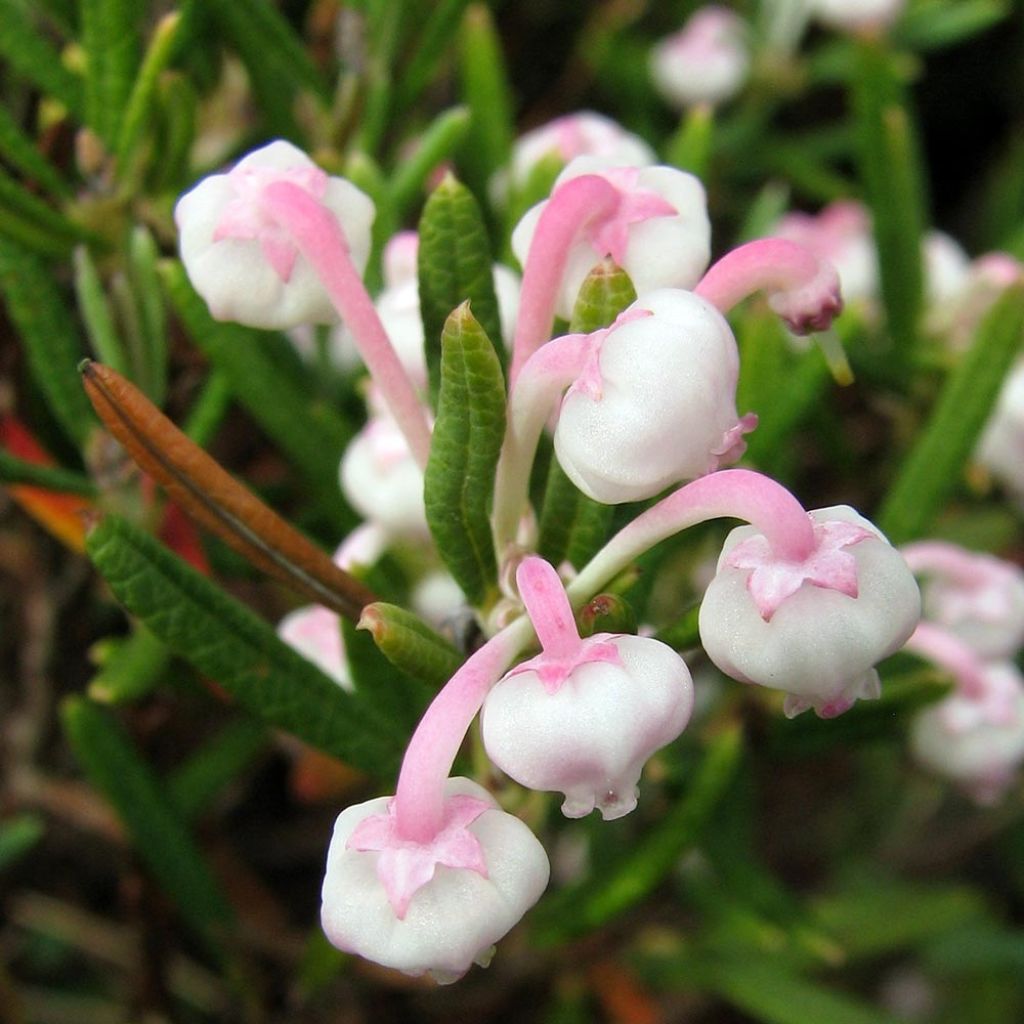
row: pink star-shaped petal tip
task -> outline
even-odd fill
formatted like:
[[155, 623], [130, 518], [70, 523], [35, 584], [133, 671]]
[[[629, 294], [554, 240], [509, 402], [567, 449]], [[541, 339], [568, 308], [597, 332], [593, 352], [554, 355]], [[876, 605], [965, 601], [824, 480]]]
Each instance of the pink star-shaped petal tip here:
[[756, 535], [737, 544], [728, 555], [725, 564], [735, 568], [752, 570], [747, 582], [748, 590], [764, 620], [769, 621], [781, 604], [806, 582], [814, 586], [838, 591], [854, 599], [859, 594], [855, 556], [843, 549], [874, 536], [870, 531], [850, 523], [831, 521], [814, 525], [815, 548], [804, 561], [787, 561], [777, 558], [764, 535]]
[[581, 641], [578, 649], [570, 653], [556, 656], [543, 652], [515, 667], [506, 675], [509, 677], [526, 672], [535, 672], [547, 693], [552, 694], [556, 693], [577, 668], [585, 664], [596, 662], [605, 662], [617, 665], [623, 664], [616, 645], [608, 640], [614, 634], [597, 634]]
[[479, 840], [468, 828], [483, 812], [494, 808], [486, 802], [466, 795], [449, 797], [445, 804], [445, 818], [441, 829], [429, 843], [421, 843], [404, 839], [398, 833], [392, 802], [385, 814], [367, 817], [354, 829], [346, 844], [347, 849], [363, 852], [378, 852], [377, 873], [397, 918], [403, 920], [416, 891], [433, 879], [437, 865], [475, 871], [486, 879], [488, 875], [483, 850]]

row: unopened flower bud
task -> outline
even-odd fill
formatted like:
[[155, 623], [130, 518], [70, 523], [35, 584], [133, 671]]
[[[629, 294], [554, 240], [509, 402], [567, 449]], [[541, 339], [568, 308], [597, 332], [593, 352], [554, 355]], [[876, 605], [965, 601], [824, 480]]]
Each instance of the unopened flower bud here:
[[841, 506], [809, 512], [815, 524], [815, 546], [803, 561], [786, 561], [775, 557], [766, 539], [752, 527], [737, 527], [726, 539], [716, 575], [705, 593], [699, 616], [700, 635], [707, 654], [722, 671], [736, 679], [786, 691], [785, 712], [790, 717], [812, 707], [823, 719], [843, 713], [857, 700], [879, 696], [880, 686], [875, 664], [904, 645], [919, 620], [920, 608], [919, 588], [904, 560], [871, 523], [848, 507]]
[[749, 70], [750, 57], [745, 35], [746, 26], [740, 17], [726, 7], [709, 5], [697, 10], [678, 32], [656, 44], [651, 53], [650, 68], [654, 86], [667, 100], [681, 108], [701, 103], [718, 104], [732, 97], [742, 86]]
[[304, 190], [340, 223], [353, 262], [360, 270], [365, 266], [370, 246], [370, 228], [374, 214], [373, 201], [347, 180], [328, 176], [299, 149], [287, 142], [277, 141], [247, 155], [229, 172], [206, 177], [178, 200], [174, 215], [180, 231], [180, 252], [190, 279], [217, 319], [235, 321], [259, 328], [285, 329], [306, 323], [333, 323], [338, 317], [316, 272], [300, 254], [296, 242], [262, 202], [263, 191], [271, 184], [284, 182]]
[[384, 797], [345, 809], [337, 820], [328, 853], [322, 892], [322, 926], [328, 938], [336, 947], [412, 975], [431, 974], [438, 983], [454, 982], [477, 963], [487, 966], [495, 945], [539, 898], [548, 883], [549, 863], [543, 847], [524, 823], [500, 809], [487, 791], [467, 778], [452, 778], [446, 783], [444, 820], [438, 834], [425, 843], [402, 837], [392, 810], [392, 798]]

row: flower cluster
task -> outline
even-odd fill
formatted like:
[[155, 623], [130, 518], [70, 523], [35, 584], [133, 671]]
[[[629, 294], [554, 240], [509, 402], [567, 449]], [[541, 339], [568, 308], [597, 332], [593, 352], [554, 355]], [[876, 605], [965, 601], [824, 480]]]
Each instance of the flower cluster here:
[[[710, 232], [703, 188], [694, 175], [632, 158], [580, 155], [569, 161], [546, 200], [526, 213], [511, 239], [523, 269], [521, 293], [504, 321], [512, 337], [505, 436], [495, 465], [492, 541], [502, 592], [475, 610], [487, 638], [436, 695], [409, 742], [394, 795], [346, 809], [337, 820], [323, 888], [323, 928], [335, 945], [403, 971], [450, 981], [489, 959], [493, 945], [541, 895], [549, 878], [547, 855], [529, 829], [474, 780], [449, 777], [461, 742], [479, 714], [483, 747], [496, 769], [525, 788], [562, 794], [564, 815], [618, 818], [636, 808], [644, 762], [683, 733], [694, 707], [693, 681], [681, 655], [656, 639], [614, 631], [581, 635], [574, 612], [659, 540], [719, 516], [748, 522], [728, 536], [699, 614], [701, 643], [711, 660], [734, 679], [783, 692], [786, 715], [810, 709], [827, 719], [880, 692], [875, 665], [902, 645], [918, 623], [919, 590], [902, 557], [871, 523], [846, 506], [807, 512], [786, 488], [752, 470], [723, 468], [740, 458], [757, 416], [736, 411], [739, 351], [725, 314], [755, 291], [797, 333], [825, 329], [841, 308], [837, 270], [803, 244], [775, 237], [738, 247], [709, 268]], [[276, 327], [328, 313], [342, 321], [370, 371], [371, 419], [341, 463], [341, 486], [368, 522], [343, 549], [341, 559], [373, 561], [388, 544], [425, 542], [432, 524], [423, 503], [423, 472], [431, 447], [433, 414], [426, 404], [422, 330], [416, 331], [415, 239], [402, 235], [388, 249], [389, 285], [374, 303], [361, 283], [353, 238], [365, 228], [365, 199], [352, 200], [358, 224], [327, 198], [349, 192], [278, 142], [197, 187], [178, 204], [186, 268], [216, 314]], [[653, 500], [573, 575], [538, 557], [529, 484], [538, 444], [550, 426], [557, 463], [583, 494], [602, 505]], [[629, 281], [638, 296], [594, 329], [550, 338], [556, 315], [569, 320], [595, 266]], [[285, 621], [281, 633], [345, 685], [344, 653], [321, 608]], [[553, 132], [566, 158], [586, 142], [583, 123]], [[257, 263], [269, 287], [256, 297], [231, 268]]]

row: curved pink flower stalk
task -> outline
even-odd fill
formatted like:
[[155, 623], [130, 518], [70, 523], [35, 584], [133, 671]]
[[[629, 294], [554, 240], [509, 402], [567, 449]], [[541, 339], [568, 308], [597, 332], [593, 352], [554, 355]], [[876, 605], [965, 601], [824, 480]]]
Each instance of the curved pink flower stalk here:
[[549, 341], [531, 357], [513, 383], [509, 398], [506, 432], [496, 472], [493, 504], [495, 549], [501, 563], [517, 535], [520, 519], [526, 508], [530, 472], [537, 445], [545, 424], [563, 390], [581, 375], [601, 332], [589, 335], [569, 335]]
[[371, 375], [420, 466], [425, 468], [430, 448], [430, 432], [424, 408], [409, 377], [398, 358], [370, 297], [351, 259], [343, 231], [338, 223], [311, 194], [291, 182], [281, 180], [265, 185], [261, 198], [263, 207], [291, 237], [303, 256], [314, 269], [337, 312], [350, 330]]
[[906, 643], [904, 649], [920, 656], [948, 672], [953, 678], [959, 692], [967, 698], [982, 699], [989, 689], [985, 679], [985, 663], [973, 648], [954, 634], [930, 622], [920, 622]]
[[541, 216], [524, 265], [519, 313], [513, 342], [509, 381], [514, 383], [525, 362], [549, 337], [562, 278], [570, 248], [581, 232], [614, 212], [619, 205], [620, 191], [609, 181], [599, 175], [587, 174], [567, 181], [553, 192]]
[[[939, 541], [921, 541], [901, 546], [901, 553], [911, 570], [916, 573], [936, 573], [966, 587], [982, 586], [991, 582], [996, 561], [990, 556], [983, 556], [947, 542]], [[1008, 564], [997, 563], [1008, 569]]]
[[777, 559], [800, 567], [815, 554], [818, 542], [808, 513], [794, 496], [784, 487], [765, 475], [746, 469], [724, 469], [688, 483], [657, 503], [621, 530], [593, 558], [567, 588], [573, 605], [587, 599], [649, 548], [683, 529], [714, 518], [737, 518], [751, 523], [764, 535]]
[[804, 334], [827, 329], [843, 307], [837, 272], [831, 263], [818, 257], [806, 247], [784, 239], [769, 238], [751, 242], [732, 250], [711, 266], [693, 290], [724, 313], [756, 291], [766, 291], [770, 305], [795, 333]]
[[528, 618], [522, 617], [492, 638], [466, 661], [432, 701], [413, 734], [405, 753], [391, 810], [398, 839], [413, 843], [430, 844], [442, 829], [445, 820], [444, 789], [458, 750], [489, 689], [507, 669], [532, 636], [532, 627]]

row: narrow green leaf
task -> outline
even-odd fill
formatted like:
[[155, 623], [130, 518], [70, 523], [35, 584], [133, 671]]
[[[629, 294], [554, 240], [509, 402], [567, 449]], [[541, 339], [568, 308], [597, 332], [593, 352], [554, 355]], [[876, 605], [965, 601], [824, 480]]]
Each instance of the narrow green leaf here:
[[417, 201], [429, 175], [449, 159], [466, 134], [470, 126], [470, 114], [466, 107], [456, 107], [439, 114], [419, 136], [417, 146], [410, 156], [402, 161], [395, 171], [390, 188], [395, 217], [401, 222], [405, 214]]
[[228, 410], [231, 400], [231, 389], [227, 376], [220, 371], [215, 370], [208, 377], [200, 393], [193, 403], [182, 427], [184, 433], [200, 447], [206, 448], [214, 437]]
[[1004, 378], [1020, 349], [1024, 335], [1024, 285], [1018, 284], [1007, 289], [982, 322], [971, 348], [946, 381], [928, 421], [901, 467], [882, 505], [876, 522], [894, 544], [903, 543], [921, 535], [926, 531], [945, 500], [958, 484], [964, 467], [988, 418]]
[[390, 663], [413, 678], [417, 678], [433, 689], [438, 689], [452, 676], [462, 663], [463, 657], [452, 644], [435, 632], [413, 613], [392, 604], [378, 602], [365, 607], [358, 628], [369, 631], [375, 643]]
[[742, 748], [740, 728], [731, 726], [712, 740], [688, 789], [682, 797], [617, 865], [602, 872], [600, 877], [557, 893], [545, 900], [534, 914], [538, 940], [545, 945], [557, 944], [600, 927], [646, 898], [673, 868], [683, 853], [697, 843], [718, 802], [729, 786], [738, 767]]
[[488, 337], [500, 345], [501, 330], [493, 279], [493, 262], [487, 233], [479, 207], [471, 192], [451, 175], [447, 175], [425, 204], [419, 225], [419, 290], [431, 394], [436, 396], [440, 381], [441, 335], [449, 314], [467, 300], [471, 301], [474, 316]]
[[698, 624], [700, 605], [696, 604], [684, 612], [677, 621], [657, 632], [655, 638], [678, 651], [683, 651], [698, 646], [700, 642], [700, 637]]
[[339, 624], [342, 634], [346, 658], [355, 688], [354, 701], [370, 709], [372, 713], [384, 717], [406, 736], [410, 735], [433, 695], [433, 691], [417, 678], [396, 668], [383, 654], [369, 634], [358, 630], [349, 620], [340, 620]]
[[62, 721], [71, 746], [94, 787], [109, 800], [126, 826], [142, 858], [154, 876], [177, 905], [182, 917], [203, 933], [209, 934], [211, 928], [230, 922], [232, 912], [227, 900], [159, 780], [113, 715], [84, 697], [68, 698], [62, 708]]
[[1010, 14], [1011, 4], [1005, 0], [925, 0], [910, 6], [894, 27], [894, 38], [898, 45], [914, 50], [925, 51], [951, 46], [987, 30]]
[[232, 44], [245, 65], [259, 102], [259, 107], [272, 130], [293, 138], [297, 132], [293, 103], [298, 93], [306, 91], [323, 100], [327, 95], [326, 85], [302, 41], [275, 5], [267, 0], [209, 0], [207, 5], [220, 36]]
[[393, 121], [396, 80], [401, 77], [401, 70], [397, 63], [399, 51], [405, 35], [406, 14], [412, 7], [404, 2], [372, 3], [365, 5], [365, 48], [361, 55], [363, 87], [365, 94], [358, 136], [359, 147], [367, 153], [379, 157], [382, 143]]
[[137, 626], [132, 634], [117, 644], [104, 660], [98, 673], [91, 681], [88, 688], [88, 695], [97, 702], [113, 704], [128, 703], [138, 700], [153, 690], [159, 681], [170, 660], [170, 653], [162, 642], [143, 626]]
[[859, 40], [852, 99], [858, 131], [861, 174], [873, 220], [873, 229], [878, 251], [881, 291], [894, 344], [895, 371], [905, 371], [917, 340], [918, 324], [923, 298], [923, 278], [921, 244], [924, 220], [924, 179], [914, 129], [893, 58], [879, 39]]
[[139, 328], [141, 361], [138, 378], [141, 386], [155, 405], [162, 406], [166, 394], [168, 362], [168, 347], [166, 317], [158, 270], [159, 251], [155, 241], [146, 227], [137, 224], [132, 230], [129, 239], [127, 273]]
[[472, 124], [460, 164], [466, 168], [467, 176], [477, 191], [486, 189], [494, 173], [507, 164], [514, 135], [514, 109], [508, 75], [499, 36], [488, 8], [485, 4], [475, 3], [468, 7], [463, 18], [459, 41], [463, 101], [472, 111]]
[[180, 11], [174, 11], [165, 15], [156, 25], [133, 87], [127, 101], [117, 138], [115, 152], [121, 172], [127, 168], [147, 122], [152, 117], [157, 97], [157, 88], [159, 77], [168, 66], [178, 47], [185, 21]]
[[115, 322], [113, 313], [97, 267], [88, 248], [84, 245], [76, 247], [73, 256], [75, 290], [79, 308], [93, 352], [99, 360], [123, 375], [130, 376], [129, 358]]
[[65, 256], [76, 242], [91, 240], [96, 241], [89, 231], [70, 220], [43, 200], [33, 194], [3, 171], [0, 176], [0, 236], [5, 235], [25, 243], [40, 253]]
[[0, 822], [0, 872], [30, 852], [44, 834], [45, 826], [42, 819], [32, 814], [21, 814]]
[[198, 817], [217, 795], [254, 761], [259, 754], [268, 747], [268, 732], [263, 724], [251, 718], [238, 718], [225, 726], [210, 740], [173, 771], [166, 781], [170, 801], [184, 820], [189, 821]]
[[0, 52], [14, 73], [38, 86], [43, 93], [56, 99], [80, 120], [84, 111], [84, 97], [81, 80], [64, 65], [59, 54], [47, 41], [27, 17], [27, 6], [14, 0], [0, 0]]
[[764, 1024], [807, 1024], [812, 1021], [833, 1024], [898, 1024], [897, 1019], [875, 1007], [793, 974], [784, 964], [767, 958], [745, 957], [733, 959], [724, 959], [696, 968], [696, 978], [702, 987], [708, 987], [727, 1001]]
[[416, 49], [405, 66], [397, 87], [395, 101], [396, 109], [405, 110], [410, 107], [428, 85], [438, 66], [445, 56], [463, 11], [467, 4], [467, 0], [441, 0], [424, 11], [426, 19], [418, 34]]
[[274, 630], [146, 534], [117, 517], [108, 517], [89, 534], [86, 550], [118, 599], [173, 651], [225, 688], [241, 705], [268, 724], [290, 731], [305, 741], [371, 773], [388, 773], [395, 768], [404, 737], [364, 711], [333, 681], [277, 638]]
[[47, 399], [48, 405], [69, 438], [81, 446], [96, 422], [89, 403], [81, 387], [77, 366], [84, 354], [77, 333], [77, 329], [50, 268], [38, 257], [12, 242], [0, 238], [0, 287], [10, 316], [19, 332], [33, 377]]
[[159, 142], [157, 147], [160, 157], [159, 162], [149, 170], [153, 191], [158, 192], [166, 190], [178, 192], [186, 185], [190, 156], [197, 129], [198, 99], [196, 89], [186, 76], [178, 73], [168, 72], [159, 79], [158, 86], [159, 109], [161, 117]]
[[57, 467], [41, 465], [21, 459], [0, 448], [0, 482], [7, 484], [26, 484], [57, 492], [74, 494], [91, 498], [97, 496], [97, 489], [92, 480], [78, 473]]
[[34, 142], [23, 130], [5, 106], [0, 106], [0, 154], [6, 162], [20, 171], [28, 178], [60, 196], [67, 196], [71, 191], [71, 187], [50, 162], [41, 155]]
[[125, 110], [138, 69], [141, 33], [140, 26], [144, 8], [133, 0], [82, 0], [80, 7], [83, 45], [86, 52], [86, 119], [90, 127], [111, 147], [116, 143]]
[[354, 432], [334, 411], [322, 402], [311, 402], [308, 391], [281, 372], [269, 349], [273, 336], [235, 324], [215, 321], [189, 282], [183, 267], [176, 261], [164, 261], [158, 269], [171, 302], [196, 345], [227, 380], [236, 398], [299, 469], [323, 508], [339, 518], [339, 530], [350, 520], [337, 485], [337, 472], [342, 453]]
[[666, 157], [669, 164], [691, 173], [701, 178], [705, 177], [712, 153], [714, 133], [714, 113], [709, 105], [697, 105], [689, 110], [684, 116], [677, 130], [667, 144]]
[[496, 466], [505, 430], [505, 387], [501, 367], [490, 339], [465, 303], [452, 312], [444, 327], [442, 340], [441, 383], [437, 417], [425, 476], [424, 498], [428, 522], [438, 550], [456, 580], [473, 605], [484, 605], [496, 582], [496, 564], [489, 519]]

